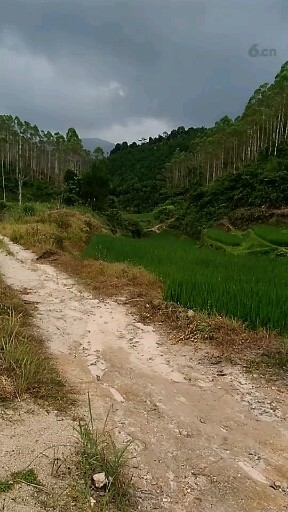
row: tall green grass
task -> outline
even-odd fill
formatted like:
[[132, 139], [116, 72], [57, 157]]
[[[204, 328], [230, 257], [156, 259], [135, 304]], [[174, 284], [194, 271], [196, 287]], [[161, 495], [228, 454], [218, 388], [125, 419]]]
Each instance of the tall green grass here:
[[217, 242], [226, 246], [230, 246], [234, 247], [241, 246], [241, 245], [243, 241], [241, 235], [238, 233], [225, 232], [225, 231], [218, 229], [211, 228], [206, 230], [206, 237], [211, 240]]
[[101, 259], [113, 262], [126, 262], [143, 267], [159, 276], [164, 283], [164, 299], [178, 303], [188, 308], [215, 313], [239, 319], [252, 328], [264, 327], [284, 334], [288, 334], [288, 262], [286, 258], [278, 259], [267, 256], [248, 255], [236, 256], [229, 253], [213, 251], [207, 248], [200, 248], [188, 239], [179, 239], [168, 233], [163, 233], [149, 238], [137, 240], [106, 235], [97, 235], [90, 242], [83, 253], [83, 257]]
[[260, 238], [274, 245], [276, 245], [282, 247], [288, 247], [288, 229], [284, 230], [285, 229], [280, 229], [272, 226], [262, 225], [258, 226], [255, 226], [253, 229], [254, 233]]

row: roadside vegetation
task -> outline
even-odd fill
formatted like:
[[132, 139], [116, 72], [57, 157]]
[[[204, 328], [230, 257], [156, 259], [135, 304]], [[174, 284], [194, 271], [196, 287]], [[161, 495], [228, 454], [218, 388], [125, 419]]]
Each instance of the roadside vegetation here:
[[122, 446], [116, 444], [113, 436], [108, 427], [109, 413], [107, 416], [102, 429], [98, 429], [95, 427], [91, 409], [90, 398], [89, 401], [89, 417], [87, 421], [80, 420], [76, 430], [78, 442], [76, 452], [76, 484], [72, 490], [72, 498], [78, 505], [78, 510], [87, 510], [87, 506], [98, 512], [107, 512], [111, 511], [124, 512], [129, 510], [133, 502], [135, 502], [133, 485], [129, 465], [129, 450], [131, 443], [130, 441]]
[[33, 486], [35, 488], [41, 488], [42, 486], [41, 482], [40, 482], [34, 469], [21, 470], [13, 473], [3, 480], [0, 480], [0, 493], [6, 493], [14, 489], [15, 486], [21, 484], [25, 483], [25, 484]]
[[59, 373], [54, 361], [46, 349], [43, 341], [34, 333], [32, 322], [31, 312], [19, 297], [16, 292], [6, 285], [0, 274], [0, 402], [5, 402], [26, 397], [40, 400], [52, 405], [57, 409], [62, 409], [70, 403], [69, 392]]

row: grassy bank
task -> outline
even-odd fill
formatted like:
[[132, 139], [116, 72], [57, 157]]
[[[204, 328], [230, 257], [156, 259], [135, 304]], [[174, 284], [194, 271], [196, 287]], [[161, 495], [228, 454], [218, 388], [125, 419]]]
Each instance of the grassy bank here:
[[27, 248], [32, 249], [38, 254], [46, 250], [58, 250], [68, 252], [77, 252], [82, 248], [93, 233], [101, 232], [103, 229], [103, 222], [90, 212], [83, 212], [70, 208], [55, 208], [55, 205], [44, 205], [32, 204], [30, 205], [25, 205], [19, 210], [18, 206], [12, 205], [0, 222], [1, 234], [8, 236], [13, 242], [18, 243]]
[[0, 275], [0, 402], [27, 397], [43, 401], [61, 409], [69, 403], [69, 393], [50, 355], [47, 351], [43, 341], [34, 333], [31, 314], [28, 308], [19, 297], [16, 292], [6, 285]]
[[97, 233], [107, 233], [108, 229], [104, 219], [96, 216], [86, 209], [63, 208], [55, 210], [55, 205], [38, 205], [27, 214], [14, 205], [0, 222], [0, 233], [6, 236], [13, 242], [33, 251], [41, 258], [47, 258], [52, 257], [55, 264], [67, 273], [78, 277], [93, 289], [98, 295], [107, 297], [122, 294], [127, 297], [142, 297], [161, 298], [161, 284], [151, 273], [139, 268], [134, 268], [123, 263], [110, 264], [104, 261], [83, 261], [79, 253], [84, 249], [91, 237]]

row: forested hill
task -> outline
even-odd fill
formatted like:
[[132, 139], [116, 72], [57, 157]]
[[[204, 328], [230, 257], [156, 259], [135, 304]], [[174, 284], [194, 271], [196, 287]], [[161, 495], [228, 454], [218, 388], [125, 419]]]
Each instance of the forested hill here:
[[137, 212], [153, 208], [158, 204], [164, 201], [167, 197], [165, 182], [165, 166], [178, 154], [187, 153], [195, 142], [205, 133], [206, 128], [190, 128], [186, 130], [182, 125], [176, 129], [172, 130], [170, 134], [166, 132], [155, 138], [143, 139], [139, 145], [135, 142], [129, 145], [126, 141], [121, 144], [116, 144], [115, 148], [111, 151], [108, 160], [108, 166], [110, 174], [113, 195], [117, 198], [118, 205], [122, 209], [129, 209]]
[[[202, 185], [208, 185], [223, 177], [240, 172], [248, 165], [256, 165], [259, 159], [269, 159], [285, 153], [288, 143], [288, 62], [284, 63], [272, 84], [265, 83], [259, 86], [249, 100], [243, 114], [234, 120], [225, 116], [209, 128], [188, 128], [180, 127], [169, 134], [165, 133], [157, 138], [137, 144], [117, 144], [108, 159], [113, 191], [120, 207], [138, 211], [146, 211], [174, 196], [181, 191], [192, 192], [196, 182]], [[274, 169], [278, 169], [278, 164], [274, 164]], [[283, 169], [283, 157], [281, 165]]]

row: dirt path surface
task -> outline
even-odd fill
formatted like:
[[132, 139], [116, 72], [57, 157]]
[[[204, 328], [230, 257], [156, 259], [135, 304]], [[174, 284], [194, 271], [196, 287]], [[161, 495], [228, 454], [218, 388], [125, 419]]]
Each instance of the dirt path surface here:
[[[85, 393], [90, 392], [95, 420], [101, 426], [110, 406], [110, 420], [115, 428], [115, 435], [124, 441], [133, 439], [134, 458], [132, 462], [139, 501], [139, 510], [185, 512], [283, 512], [288, 510], [288, 456], [287, 452], [288, 432], [287, 425], [288, 409], [287, 394], [285, 390], [269, 388], [257, 379], [250, 379], [238, 369], [214, 365], [190, 347], [171, 346], [151, 327], [140, 324], [123, 305], [112, 301], [98, 301], [71, 279], [51, 266], [37, 262], [35, 255], [9, 242], [13, 256], [0, 251], [0, 270], [8, 284], [19, 290], [25, 300], [36, 303], [35, 322], [61, 367], [63, 373], [82, 395], [85, 409]], [[35, 442], [24, 436], [15, 443], [32, 459]], [[5, 433], [1, 443], [2, 457], [15, 459], [15, 451], [3, 448]], [[42, 430], [46, 419], [41, 416]], [[34, 438], [40, 435], [38, 426]], [[64, 428], [71, 435], [69, 425]]]

